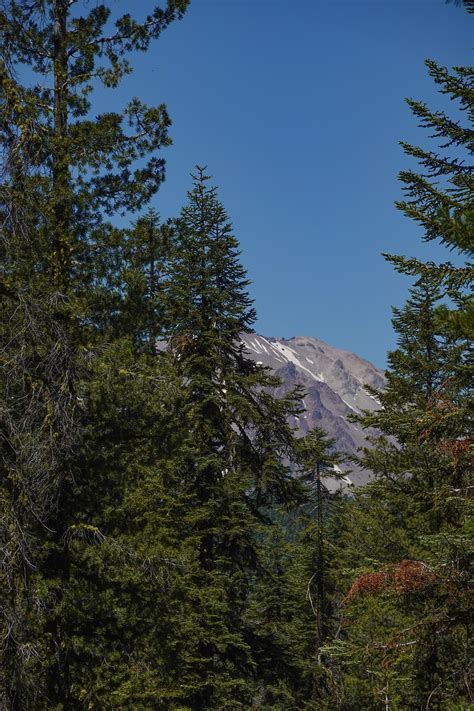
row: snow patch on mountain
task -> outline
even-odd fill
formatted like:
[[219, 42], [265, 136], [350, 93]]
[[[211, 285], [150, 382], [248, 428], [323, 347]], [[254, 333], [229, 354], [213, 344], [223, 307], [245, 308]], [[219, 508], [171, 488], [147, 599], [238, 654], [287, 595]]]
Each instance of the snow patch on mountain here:
[[301, 363], [294, 350], [278, 342], [273, 345], [282, 353], [286, 360], [293, 363], [303, 370], [307, 372], [314, 379], [321, 382], [324, 382], [324, 376], [320, 373], [316, 374], [309, 369]]

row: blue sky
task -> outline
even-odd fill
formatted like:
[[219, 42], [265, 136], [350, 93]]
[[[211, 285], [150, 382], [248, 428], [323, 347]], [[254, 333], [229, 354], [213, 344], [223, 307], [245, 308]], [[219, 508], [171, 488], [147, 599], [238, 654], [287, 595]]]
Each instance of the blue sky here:
[[[406, 96], [426, 100], [433, 108], [445, 105], [422, 64], [428, 56], [448, 66], [471, 63], [472, 20], [463, 9], [437, 0], [193, 0], [183, 21], [171, 26], [147, 54], [133, 57], [134, 72], [117, 91], [101, 96], [95, 108], [117, 109], [134, 94], [150, 104], [165, 102], [171, 115], [173, 146], [166, 149], [167, 181], [152, 202], [165, 218], [178, 213], [190, 184], [189, 173], [197, 162], [208, 166], [242, 247], [242, 260], [253, 283], [251, 289], [259, 316], [256, 328], [261, 334], [277, 336], [310, 335], [355, 352], [383, 368], [387, 350], [395, 344], [390, 322], [390, 305], [403, 305], [411, 281], [393, 272], [380, 255], [383, 251], [445, 261], [451, 257], [444, 249], [421, 243], [421, 232], [392, 206], [401, 193], [396, 174], [409, 164], [397, 142], [401, 139], [427, 144], [426, 130], [419, 129], [404, 102]], [[135, 0], [132, 11], [139, 16], [154, 5], [147, 0]], [[131, 10], [130, 2], [115, 2], [114, 12]]]

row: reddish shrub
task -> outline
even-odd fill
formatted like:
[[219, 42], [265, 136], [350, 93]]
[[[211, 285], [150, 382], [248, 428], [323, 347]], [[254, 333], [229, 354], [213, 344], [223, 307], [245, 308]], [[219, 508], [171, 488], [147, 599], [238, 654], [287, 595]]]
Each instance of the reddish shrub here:
[[362, 575], [355, 579], [344, 600], [346, 602], [359, 595], [375, 595], [385, 589], [392, 589], [401, 594], [418, 591], [436, 582], [437, 576], [428, 565], [420, 561], [406, 560], [402, 560], [398, 564], [391, 566], [383, 571]]
[[402, 593], [414, 592], [433, 584], [437, 578], [436, 574], [424, 563], [420, 561], [404, 560], [394, 567], [392, 576], [393, 578], [393, 586], [397, 592]]
[[380, 592], [387, 585], [387, 572], [379, 572], [377, 573], [372, 573], [360, 576], [361, 577], [356, 578], [346, 596], [344, 601], [348, 601], [357, 595], [376, 594]]

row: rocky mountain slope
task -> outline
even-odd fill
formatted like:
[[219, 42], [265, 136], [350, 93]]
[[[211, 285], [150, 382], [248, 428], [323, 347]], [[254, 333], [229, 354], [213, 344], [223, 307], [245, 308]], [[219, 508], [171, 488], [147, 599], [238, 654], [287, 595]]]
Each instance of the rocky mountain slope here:
[[[255, 334], [243, 334], [242, 339], [250, 357], [273, 370], [282, 380], [280, 391], [284, 393], [297, 384], [302, 385], [306, 393], [302, 404], [306, 410], [293, 422], [301, 434], [318, 425], [330, 436], [335, 438], [338, 450], [352, 455], [364, 444], [367, 433], [355, 424], [348, 421], [347, 416], [362, 409], [374, 410], [379, 406], [378, 401], [365, 390], [365, 384], [382, 389], [384, 385], [384, 373], [367, 361], [350, 352], [335, 348], [317, 339], [302, 336], [285, 339], [268, 338]], [[341, 469], [353, 469], [347, 476], [351, 483], [357, 486], [367, 481], [367, 473], [358, 469], [352, 464]]]

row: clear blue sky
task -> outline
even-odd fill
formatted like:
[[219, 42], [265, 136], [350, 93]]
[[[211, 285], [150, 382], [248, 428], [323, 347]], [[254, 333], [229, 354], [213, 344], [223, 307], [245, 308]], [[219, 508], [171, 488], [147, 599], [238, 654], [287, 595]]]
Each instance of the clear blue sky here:
[[[147, 54], [133, 57], [134, 71], [118, 91], [101, 96], [98, 103], [114, 109], [134, 94], [149, 103], [166, 102], [173, 121], [173, 146], [162, 153], [167, 161], [167, 181], [152, 203], [166, 217], [176, 214], [190, 185], [189, 174], [195, 163], [207, 164], [242, 246], [242, 260], [253, 283], [251, 289], [259, 317], [256, 328], [261, 334], [278, 336], [309, 335], [353, 351], [384, 367], [386, 351], [394, 345], [389, 306], [404, 304], [410, 280], [393, 272], [380, 255], [381, 251], [445, 260], [451, 256], [443, 249], [421, 243], [420, 231], [394, 209], [393, 202], [401, 195], [396, 173], [409, 164], [397, 142], [401, 139], [427, 144], [426, 130], [419, 129], [403, 99], [407, 96], [426, 100], [432, 107], [444, 105], [422, 63], [427, 56], [449, 66], [471, 63], [472, 19], [463, 9], [437, 0], [193, 0], [183, 21], [172, 26]], [[151, 0], [118, 1], [113, 9], [143, 14], [154, 5]]]

